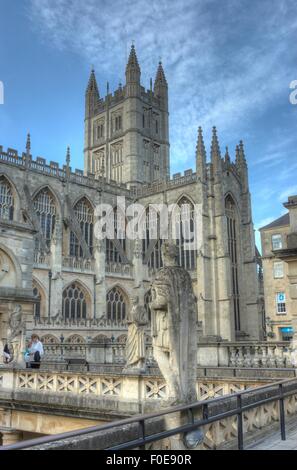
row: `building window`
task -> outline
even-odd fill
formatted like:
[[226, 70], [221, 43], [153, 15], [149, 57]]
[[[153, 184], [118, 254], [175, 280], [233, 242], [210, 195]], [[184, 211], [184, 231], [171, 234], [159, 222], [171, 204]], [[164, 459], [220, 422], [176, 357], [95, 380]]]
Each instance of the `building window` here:
[[125, 215], [121, 211], [116, 208], [114, 208], [113, 212], [110, 217], [113, 218], [114, 230], [114, 240], [110, 239], [111, 238], [106, 238], [106, 263], [121, 263], [124, 261], [119, 248], [121, 247], [123, 253], [126, 255], [125, 251], [126, 249], [126, 242], [125, 238], [126, 222]]
[[99, 140], [103, 138], [104, 136], [104, 124], [101, 124], [97, 126], [97, 140]]
[[122, 116], [120, 115], [116, 115], [112, 120], [112, 128], [113, 132], [117, 132], [121, 130], [122, 130]]
[[106, 300], [107, 319], [117, 323], [122, 322], [126, 317], [126, 302], [125, 295], [119, 287], [115, 287], [107, 293]]
[[56, 208], [53, 196], [47, 188], [41, 190], [35, 198], [33, 203], [36, 214], [39, 220], [40, 229], [48, 247], [50, 246], [52, 235], [54, 231], [56, 216]]
[[84, 291], [82, 290], [80, 286], [74, 283], [69, 286], [63, 291], [63, 295], [62, 310], [63, 318], [68, 319], [83, 319], [87, 318], [87, 304]]
[[240, 298], [239, 291], [238, 268], [238, 254], [237, 239], [238, 233], [237, 216], [235, 204], [231, 196], [227, 196], [225, 203], [225, 207], [227, 223], [228, 246], [228, 250], [231, 262], [232, 295], [233, 310], [234, 314], [235, 330], [240, 332]]
[[283, 278], [284, 276], [284, 267], [283, 262], [274, 262], [273, 269], [274, 274], [274, 278]]
[[[93, 253], [93, 220], [94, 218], [93, 209], [87, 199], [84, 198], [78, 202], [75, 207], [74, 210], [76, 217], [81, 229], [82, 236], [84, 237], [85, 241], [89, 248], [91, 256]], [[83, 251], [81, 246], [74, 232], [70, 232], [70, 256], [77, 257], [83, 257]]]
[[41, 308], [41, 296], [37, 287], [34, 287], [33, 290], [33, 295], [35, 299], [34, 308], [34, 318], [39, 320], [41, 315], [40, 316]]
[[191, 247], [195, 242], [194, 229], [195, 231], [195, 213], [193, 204], [184, 196], [178, 203], [178, 209], [174, 215], [174, 227], [176, 239], [176, 243], [178, 250], [178, 264], [183, 267], [187, 270], [191, 271], [196, 268], [196, 257], [197, 253], [196, 250]]
[[156, 120], [155, 123], [155, 129], [157, 135], [158, 133], [159, 127], [158, 120]]
[[11, 187], [7, 180], [2, 176], [0, 179], [0, 218], [6, 220], [13, 220], [14, 206], [14, 201], [12, 192]]
[[276, 295], [277, 315], [278, 314], [286, 314], [286, 300], [285, 293], [283, 292], [278, 292]]
[[275, 234], [273, 235], [272, 236], [272, 250], [275, 250], [282, 249], [282, 238], [281, 234]]
[[114, 144], [111, 148], [111, 179], [119, 183], [123, 182], [122, 181], [123, 166], [122, 151], [122, 143]]
[[160, 239], [160, 214], [152, 207], [148, 207], [145, 214], [144, 229], [144, 237], [142, 241], [143, 261], [147, 262], [148, 267], [154, 270], [158, 269], [163, 266], [161, 253], [162, 239]]
[[100, 176], [104, 176], [105, 172], [105, 158], [104, 151], [100, 150], [100, 151], [95, 153], [94, 156], [94, 163], [95, 175]]

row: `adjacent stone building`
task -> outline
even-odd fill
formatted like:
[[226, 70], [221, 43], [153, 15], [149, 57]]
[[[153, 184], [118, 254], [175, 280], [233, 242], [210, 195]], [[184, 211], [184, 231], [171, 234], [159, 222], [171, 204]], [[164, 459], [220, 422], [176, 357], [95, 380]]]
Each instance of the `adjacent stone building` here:
[[297, 196], [291, 196], [286, 203], [282, 204], [290, 211], [268, 225], [260, 229], [261, 235], [263, 268], [264, 278], [264, 289], [266, 320], [266, 328], [268, 335], [268, 339], [289, 340], [293, 338], [294, 331], [293, 320], [296, 315], [295, 300], [296, 294], [294, 291], [295, 280], [294, 267], [296, 246], [294, 244], [296, 241], [296, 218]]
[[[117, 197], [125, 197], [126, 205], [136, 202], [148, 208], [150, 204], [188, 204], [191, 208], [184, 223], [192, 225], [196, 204], [201, 208], [198, 226], [201, 242], [199, 249], [186, 250], [184, 238], [177, 240], [179, 263], [190, 272], [197, 301], [198, 334], [210, 340], [259, 339], [261, 320], [259, 301], [255, 247], [247, 164], [242, 141], [237, 147], [235, 161], [231, 161], [228, 150], [222, 158], [216, 128], [213, 129], [210, 157], [208, 162], [201, 127], [198, 132], [195, 171], [187, 170], [170, 178], [168, 119], [168, 86], [162, 64], [158, 66], [154, 85], [148, 90], [141, 86], [139, 65], [133, 45], [126, 69], [126, 84], [101, 99], [94, 72], [92, 70], [86, 93], [84, 171], [71, 169], [69, 148], [63, 166], [31, 155], [29, 135], [25, 152], [20, 155], [16, 150], [0, 148], [0, 254], [1, 264], [0, 285], [1, 309], [0, 313], [1, 339], [5, 343], [7, 316], [15, 303], [21, 304], [26, 318], [28, 335], [34, 330], [48, 343], [66, 342], [71, 343], [125, 341], [127, 329], [125, 321], [136, 289], [149, 314], [150, 287], [155, 271], [162, 266], [161, 248], [162, 238], [151, 239], [147, 231], [144, 240], [121, 239], [117, 225], [114, 238], [104, 241], [94, 237], [95, 207], [102, 203], [111, 205], [119, 217], [126, 217], [117, 206]], [[156, 212], [153, 223], [160, 225], [160, 216]], [[146, 221], [152, 216], [147, 212]]]
[[292, 315], [291, 302], [289, 292], [288, 264], [278, 257], [278, 251], [287, 248], [287, 237], [290, 231], [290, 215], [287, 213], [260, 229], [261, 237], [264, 284], [265, 313], [266, 319], [266, 332], [268, 340], [289, 340], [293, 337], [292, 322]]

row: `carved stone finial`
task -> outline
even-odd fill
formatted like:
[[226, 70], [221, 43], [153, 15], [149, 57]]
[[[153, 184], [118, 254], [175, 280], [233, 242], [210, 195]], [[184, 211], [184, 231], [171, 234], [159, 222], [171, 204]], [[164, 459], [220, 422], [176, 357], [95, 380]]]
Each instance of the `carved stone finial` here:
[[68, 146], [67, 148], [66, 161], [67, 166], [71, 165], [70, 164], [70, 147]]
[[228, 146], [226, 146], [225, 161], [226, 163], [230, 163], [230, 157], [229, 153]]
[[27, 154], [30, 154], [31, 146], [31, 142], [30, 133], [28, 133], [27, 136], [26, 146], [26, 150]]

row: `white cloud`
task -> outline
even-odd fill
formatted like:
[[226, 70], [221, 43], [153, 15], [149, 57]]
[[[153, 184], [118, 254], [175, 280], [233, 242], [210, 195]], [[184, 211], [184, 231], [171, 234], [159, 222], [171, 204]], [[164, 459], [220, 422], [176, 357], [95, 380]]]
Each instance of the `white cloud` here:
[[[221, 9], [221, 0], [210, 0], [204, 1], [158, 0], [114, 0], [110, 2], [103, 0], [86, 0], [82, 3], [75, 0], [31, 0], [30, 16], [34, 25], [53, 46], [61, 50], [70, 50], [82, 56], [89, 65], [94, 64], [101, 79], [101, 89], [103, 79], [123, 80], [127, 51], [133, 38], [136, 42], [136, 47], [142, 70], [143, 83], [148, 85], [150, 76], [155, 73], [158, 60], [162, 57], [170, 89], [171, 133], [171, 148], [173, 163], [176, 167], [193, 162], [197, 128], [199, 124], [206, 128], [206, 139], [213, 124], [228, 138], [234, 138], [235, 128], [239, 139], [241, 130], [248, 120], [265, 110], [277, 95], [284, 92], [284, 85], [294, 77], [294, 66], [288, 62], [287, 67], [279, 66], [287, 61], [289, 35], [296, 33], [297, 22], [291, 12], [295, 1], [263, 1], [255, 3], [250, 9], [250, 2], [227, 0]], [[245, 39], [241, 38], [241, 31], [245, 31]], [[232, 38], [239, 43], [234, 48]]]
[[279, 201], [282, 202], [286, 202], [289, 196], [292, 196], [297, 194], [297, 185], [294, 185], [289, 187], [280, 193], [279, 197]]

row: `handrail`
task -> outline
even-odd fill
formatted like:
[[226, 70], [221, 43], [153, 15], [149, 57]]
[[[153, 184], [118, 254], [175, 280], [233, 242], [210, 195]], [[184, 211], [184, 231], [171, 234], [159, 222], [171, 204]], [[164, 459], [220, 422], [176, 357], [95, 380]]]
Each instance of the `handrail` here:
[[[174, 406], [160, 411], [156, 413], [151, 413], [137, 416], [102, 425], [94, 426], [80, 430], [66, 432], [52, 436], [47, 436], [22, 442], [15, 444], [0, 447], [0, 451], [9, 450], [18, 450], [25, 449], [66, 439], [78, 437], [100, 431], [105, 431], [122, 426], [137, 423], [143, 423], [147, 420], [164, 416], [173, 413], [186, 411], [195, 409], [201, 407], [204, 409], [212, 404], [221, 402], [223, 403], [227, 400], [237, 398], [237, 407], [232, 410], [208, 417], [202, 419], [176, 428], [140, 438], [136, 441], [132, 441], [124, 443], [108, 448], [110, 450], [128, 449], [165, 438], [183, 432], [187, 432], [203, 425], [218, 421], [222, 419], [236, 415], [242, 417], [243, 412], [270, 402], [278, 400], [281, 404], [285, 398], [297, 393], [297, 378], [277, 382], [254, 389], [250, 389], [221, 397], [211, 399], [206, 402], [195, 402], [190, 404]], [[254, 393], [258, 394], [273, 389], [278, 386], [278, 395], [259, 400], [253, 403], [242, 406], [242, 396]], [[285, 424], [284, 407], [280, 405], [280, 413], [281, 431], [282, 439], [285, 440]], [[242, 418], [241, 424], [238, 428], [238, 445], [239, 449], [243, 449], [242, 434]], [[296, 383], [296, 387], [292, 390], [288, 392], [283, 393], [283, 386], [292, 383]]]

